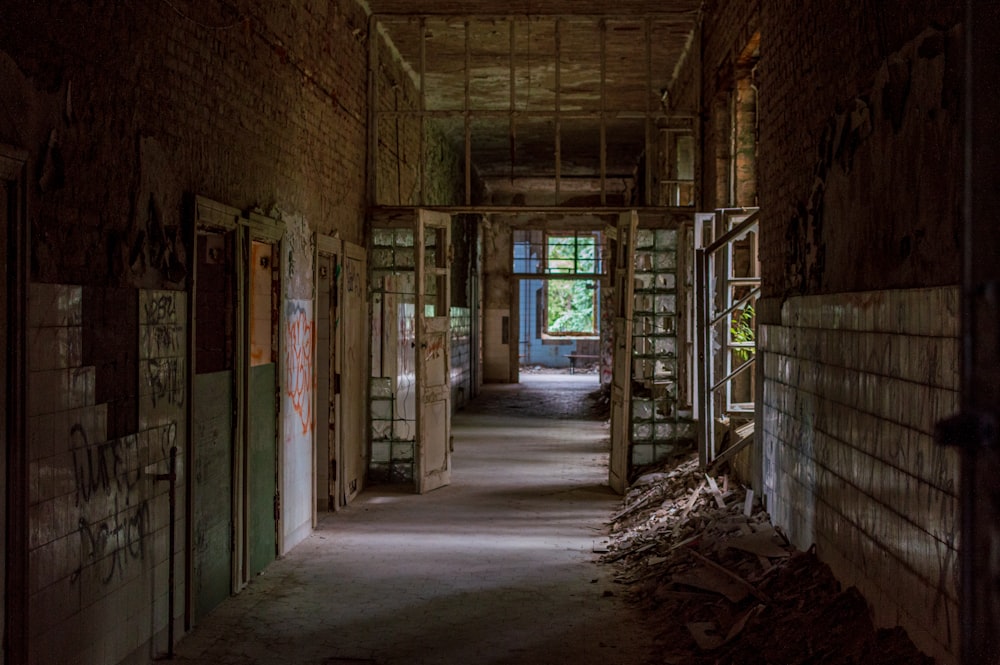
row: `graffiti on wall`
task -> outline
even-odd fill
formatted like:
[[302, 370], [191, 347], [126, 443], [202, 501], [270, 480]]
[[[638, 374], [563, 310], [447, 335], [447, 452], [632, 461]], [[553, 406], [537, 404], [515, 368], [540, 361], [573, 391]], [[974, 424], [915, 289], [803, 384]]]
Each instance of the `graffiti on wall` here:
[[166, 496], [170, 487], [157, 478], [167, 473], [171, 449], [182, 444], [182, 424], [185, 418], [186, 295], [182, 292], [141, 290], [139, 294], [139, 432], [105, 441], [105, 432], [94, 424], [100, 422], [101, 406], [96, 405], [81, 412], [81, 419], [73, 424], [66, 433], [73, 480], [76, 529], [80, 544], [79, 565], [70, 577], [74, 583], [89, 575], [105, 585], [124, 583], [133, 575], [127, 571], [130, 565], [151, 566], [160, 562], [147, 560], [154, 556], [150, 538], [153, 532], [168, 523]]
[[184, 324], [185, 294], [179, 292], [161, 291], [142, 291], [140, 313], [140, 365], [142, 385], [141, 393], [154, 409], [161, 404], [179, 407], [184, 406], [185, 383], [185, 331]]
[[302, 436], [311, 433], [313, 425], [313, 415], [312, 408], [314, 389], [313, 349], [314, 345], [315, 327], [312, 317], [312, 301], [288, 300], [286, 306], [285, 339], [285, 391], [288, 405], [297, 418], [297, 427]]
[[[154, 429], [108, 441], [91, 442], [85, 426], [77, 422], [70, 428], [69, 437], [75, 489], [75, 504], [78, 511], [77, 530], [81, 543], [79, 564], [71, 577], [73, 583], [80, 580], [86, 568], [93, 566], [96, 577], [105, 585], [125, 579], [127, 570], [132, 562], [142, 562], [151, 553], [149, 541], [154, 521], [152, 505], [157, 495], [164, 491], [154, 485], [154, 478], [146, 472], [143, 455], [155, 463], [168, 459], [170, 449], [176, 444], [177, 424], [173, 422]], [[159, 515], [161, 524], [165, 519]]]

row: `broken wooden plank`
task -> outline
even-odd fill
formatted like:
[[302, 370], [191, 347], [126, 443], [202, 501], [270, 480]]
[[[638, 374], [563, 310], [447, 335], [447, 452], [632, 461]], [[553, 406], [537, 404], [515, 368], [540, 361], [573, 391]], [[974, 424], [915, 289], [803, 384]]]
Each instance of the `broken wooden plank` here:
[[658, 543], [652, 542], [633, 549], [624, 550], [617, 553], [606, 558], [606, 562], [615, 562], [623, 558], [632, 554], [638, 554], [649, 550], [656, 546]]
[[702, 555], [690, 547], [686, 550], [699, 561], [703, 563], [707, 566], [727, 576], [743, 588], [750, 594], [764, 602], [769, 602], [768, 598], [754, 586], [738, 575], [730, 571], [723, 566]]
[[703, 480], [692, 493], [686, 503], [680, 517], [680, 522], [686, 519], [693, 508], [699, 496], [703, 490], [706, 484]]
[[725, 509], [727, 507], [723, 498], [720, 490], [715, 479], [706, 473], [705, 477], [708, 483], [710, 491], [714, 498], [719, 508]]
[[754, 492], [752, 489], [747, 489], [745, 497], [744, 504], [743, 512], [744, 516], [748, 518], [751, 516], [753, 504]]
[[728, 643], [740, 635], [746, 626], [749, 620], [757, 614], [765, 609], [764, 605], [759, 604], [743, 613], [733, 624], [725, 637], [724, 643]]
[[740, 436], [735, 443], [731, 445], [723, 451], [710, 463], [707, 470], [711, 471], [719, 468], [733, 457], [744, 448], [753, 443], [754, 439], [753, 425], [753, 421], [750, 421], [749, 426], [744, 426], [737, 429], [737, 436], [741, 432], [749, 432], [744, 435]]
[[728, 576], [713, 568], [705, 566], [700, 566], [684, 571], [672, 574], [670, 579], [676, 583], [713, 592], [723, 596], [734, 603], [739, 603], [749, 595], [749, 591], [744, 586], [737, 583]]
[[766, 527], [756, 533], [735, 537], [726, 542], [727, 547], [736, 549], [767, 558], [782, 558], [790, 556], [790, 552], [779, 542], [780, 538], [773, 528]]
[[717, 633], [717, 625], [713, 622], [691, 622], [686, 624], [687, 629], [701, 649], [706, 650], [713, 650], [724, 644], [724, 638]]

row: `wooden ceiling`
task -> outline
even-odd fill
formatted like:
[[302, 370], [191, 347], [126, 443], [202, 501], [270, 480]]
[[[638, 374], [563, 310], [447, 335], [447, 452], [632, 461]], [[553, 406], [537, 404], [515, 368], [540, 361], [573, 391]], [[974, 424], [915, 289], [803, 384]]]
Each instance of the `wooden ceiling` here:
[[369, 0], [369, 5], [417, 84], [424, 80], [424, 102], [428, 117], [464, 145], [466, 117], [470, 118], [471, 154], [477, 172], [486, 180], [515, 179], [563, 178], [600, 183], [601, 175], [616, 180], [633, 174], [661, 113], [661, 96], [671, 83], [695, 27], [700, 0], [621, 0], [616, 3], [593, 0], [486, 0], [418, 2], [411, 0]]

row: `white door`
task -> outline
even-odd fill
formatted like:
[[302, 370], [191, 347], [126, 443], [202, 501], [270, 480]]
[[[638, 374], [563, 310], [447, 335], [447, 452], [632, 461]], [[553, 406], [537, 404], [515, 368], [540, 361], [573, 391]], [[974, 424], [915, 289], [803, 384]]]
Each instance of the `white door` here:
[[632, 319], [634, 291], [635, 237], [638, 224], [638, 214], [636, 210], [620, 215], [617, 230], [617, 246], [614, 297], [615, 309], [613, 340], [611, 413], [611, 449], [609, 467], [609, 486], [618, 493], [624, 493], [628, 480], [628, 459], [630, 450], [631, 418], [632, 343]]
[[415, 475], [418, 493], [424, 493], [450, 483], [451, 460], [450, 441], [451, 390], [450, 383], [450, 278], [449, 274], [451, 217], [447, 214], [421, 210], [417, 212], [415, 245], [416, 257], [417, 324], [416, 328], [417, 424], [417, 467]]

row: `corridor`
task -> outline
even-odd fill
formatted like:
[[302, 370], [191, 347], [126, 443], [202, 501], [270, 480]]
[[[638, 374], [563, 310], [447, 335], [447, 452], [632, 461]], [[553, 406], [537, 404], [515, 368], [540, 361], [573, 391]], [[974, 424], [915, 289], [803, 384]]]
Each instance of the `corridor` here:
[[224, 663], [305, 664], [375, 663], [379, 665], [456, 664], [634, 665], [646, 662], [652, 644], [639, 619], [610, 580], [610, 570], [597, 566], [593, 546], [605, 532], [604, 523], [619, 501], [607, 487], [607, 425], [599, 420], [568, 419], [585, 415], [597, 384], [595, 375], [528, 375], [518, 385], [486, 386], [480, 398], [454, 417], [454, 468], [451, 485], [420, 497], [395, 487], [373, 487], [342, 512], [323, 517], [313, 536], [266, 569], [243, 593], [227, 600], [178, 645], [177, 661], [194, 664]]

